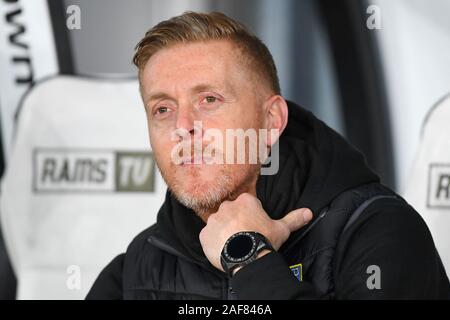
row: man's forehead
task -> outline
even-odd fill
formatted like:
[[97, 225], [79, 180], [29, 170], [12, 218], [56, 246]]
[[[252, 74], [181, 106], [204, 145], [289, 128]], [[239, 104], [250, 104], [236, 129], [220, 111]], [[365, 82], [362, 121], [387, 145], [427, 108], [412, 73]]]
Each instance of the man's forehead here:
[[222, 41], [212, 41], [177, 44], [158, 50], [148, 61], [144, 69], [149, 69], [150, 72], [159, 72], [163, 69], [175, 69], [182, 68], [186, 69], [193, 68], [211, 68], [228, 67], [237, 63], [236, 55], [236, 51], [229, 41], [220, 40]]
[[209, 87], [220, 88], [231, 87], [233, 83], [233, 75], [230, 74], [229, 70], [225, 70], [222, 72], [216, 69], [209, 69], [197, 72], [192, 72], [184, 70], [182, 66], [175, 69], [170, 68], [163, 70], [159, 73], [151, 73], [144, 75], [143, 80], [151, 90], [160, 90], [164, 88], [177, 87], [182, 87], [186, 89], [195, 89]]
[[[235, 92], [235, 87], [239, 77], [242, 77], [242, 68], [238, 66], [236, 61], [230, 61], [223, 53], [219, 54], [206, 50], [203, 46], [203, 52], [198, 55], [186, 55], [186, 51], [175, 48], [164, 49], [149, 60], [145, 67], [141, 76], [143, 93], [147, 95], [151, 95], [157, 92], [179, 88], [184, 90], [197, 91], [210, 89], [225, 90], [231, 93]], [[181, 49], [186, 49], [190, 45], [186, 45]], [[198, 44], [194, 51], [201, 47]], [[207, 43], [202, 46], [209, 45]]]

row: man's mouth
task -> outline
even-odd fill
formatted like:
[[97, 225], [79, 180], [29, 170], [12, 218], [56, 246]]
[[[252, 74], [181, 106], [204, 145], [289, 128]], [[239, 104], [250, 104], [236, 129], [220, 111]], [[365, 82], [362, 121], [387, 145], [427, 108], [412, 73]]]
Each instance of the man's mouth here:
[[188, 157], [182, 158], [182, 160], [180, 164], [181, 166], [198, 165], [210, 164], [214, 164], [214, 158], [207, 156], [197, 155], [199, 156]]

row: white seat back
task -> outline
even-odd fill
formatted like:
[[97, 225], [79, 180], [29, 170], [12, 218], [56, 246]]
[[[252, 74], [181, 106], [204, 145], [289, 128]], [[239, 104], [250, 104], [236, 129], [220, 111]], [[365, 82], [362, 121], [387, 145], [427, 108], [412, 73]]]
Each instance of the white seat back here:
[[110, 81], [61, 76], [36, 85], [24, 99], [17, 127], [14, 145], [2, 183], [1, 208], [2, 227], [8, 251], [18, 279], [18, 299], [83, 299], [101, 270], [114, 256], [124, 251], [135, 235], [155, 222], [157, 212], [163, 201], [166, 187], [157, 170], [151, 154], [145, 115], [136, 80]]
[[448, 274], [450, 269], [450, 96], [449, 95], [434, 106], [428, 115], [423, 125], [422, 134], [420, 145], [404, 195], [405, 199], [420, 213], [426, 222], [433, 236], [434, 241]]

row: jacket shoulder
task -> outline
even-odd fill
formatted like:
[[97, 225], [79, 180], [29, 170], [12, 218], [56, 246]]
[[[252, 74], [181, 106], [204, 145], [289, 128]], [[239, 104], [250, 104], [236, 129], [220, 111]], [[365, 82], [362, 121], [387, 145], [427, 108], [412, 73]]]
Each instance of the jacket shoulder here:
[[[101, 271], [86, 297], [87, 300], [100, 300], [104, 299], [111, 300], [123, 299], [123, 275], [126, 253], [122, 253], [117, 256]], [[155, 225], [152, 225], [138, 234], [131, 242], [128, 246], [127, 252], [130, 250], [137, 249], [145, 244], [147, 239], [154, 231]]]
[[101, 272], [95, 281], [93, 285], [88, 293], [86, 297], [87, 300], [118, 300], [122, 299], [122, 273], [125, 254], [120, 254], [113, 259]]
[[[368, 205], [347, 230], [341, 235], [335, 255], [334, 268], [336, 291], [338, 297], [347, 299], [358, 298], [366, 298], [397, 299], [401, 298], [420, 299], [448, 299], [450, 295], [450, 284], [438, 253], [435, 247], [432, 236], [425, 222], [418, 212], [401, 197], [395, 198], [381, 198]], [[381, 281], [379, 290], [368, 290], [368, 283], [370, 277], [375, 271], [379, 273]]]

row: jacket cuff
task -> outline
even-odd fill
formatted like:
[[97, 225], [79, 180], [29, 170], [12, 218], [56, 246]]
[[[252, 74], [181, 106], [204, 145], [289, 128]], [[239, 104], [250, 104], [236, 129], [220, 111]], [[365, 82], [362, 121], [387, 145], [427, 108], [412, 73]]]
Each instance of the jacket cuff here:
[[295, 299], [302, 295], [302, 291], [310, 291], [310, 285], [306, 283], [301, 282], [295, 277], [286, 263], [282, 255], [277, 251], [269, 253], [245, 266], [236, 272], [234, 276], [230, 279], [230, 284], [232, 289], [237, 295], [238, 299], [256, 299], [260, 300], [271, 299], [275, 300], [288, 299]]

